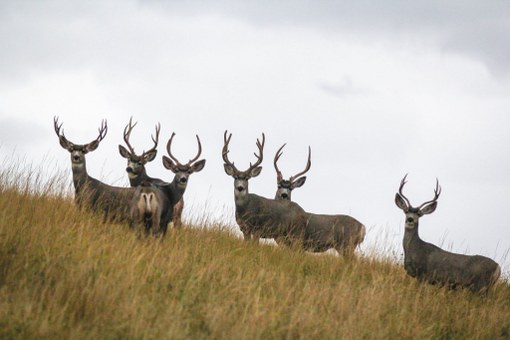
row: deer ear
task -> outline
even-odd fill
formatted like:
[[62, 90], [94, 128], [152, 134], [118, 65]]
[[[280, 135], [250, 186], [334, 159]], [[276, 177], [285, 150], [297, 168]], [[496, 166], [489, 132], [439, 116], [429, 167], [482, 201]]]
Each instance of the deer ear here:
[[292, 183], [291, 188], [293, 189], [301, 187], [305, 182], [306, 180], [306, 176], [304, 176], [297, 179], [297, 180]]
[[409, 208], [407, 204], [398, 192], [395, 196], [395, 202], [397, 206], [405, 212], [406, 212], [410, 209]]
[[128, 159], [130, 155], [127, 149], [123, 147], [123, 146], [119, 144], [119, 152], [122, 157]]
[[419, 210], [418, 214], [421, 216], [426, 214], [430, 214], [434, 212], [437, 207], [437, 201], [435, 201], [431, 203], [426, 205]]
[[192, 164], [191, 168], [193, 171], [194, 172], [198, 172], [202, 170], [204, 168], [206, 160], [204, 159], [202, 159]]
[[96, 150], [99, 145], [99, 141], [96, 140], [88, 144], [84, 145], [84, 153], [92, 152], [92, 151]]
[[162, 157], [164, 167], [169, 170], [170, 170], [175, 173], [177, 170], [177, 168], [174, 162], [169, 158], [165, 156]]
[[232, 176], [234, 176], [234, 170], [232, 166], [228, 164], [224, 164], [224, 169], [227, 175]]
[[59, 142], [62, 147], [63, 148], [71, 152], [74, 145], [70, 142], [62, 138], [59, 138]]
[[157, 150], [152, 150], [148, 152], [147, 152], [144, 157], [145, 162], [150, 162], [155, 159], [155, 158], [157, 154]]
[[261, 172], [262, 168], [263, 167], [259, 166], [255, 168], [250, 171], [250, 177], [254, 178], [254, 177], [258, 176]]

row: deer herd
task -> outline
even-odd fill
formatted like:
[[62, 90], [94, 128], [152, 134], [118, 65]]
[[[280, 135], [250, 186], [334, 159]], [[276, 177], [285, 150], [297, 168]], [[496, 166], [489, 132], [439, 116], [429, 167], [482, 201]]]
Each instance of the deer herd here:
[[[131, 187], [117, 187], [106, 184], [90, 176], [87, 171], [85, 155], [97, 149], [108, 130], [106, 120], [102, 121], [97, 138], [88, 144], [74, 144], [65, 137], [61, 124], [55, 116], [54, 127], [61, 146], [70, 153], [76, 205], [100, 213], [106, 221], [126, 223], [133, 229], [142, 231], [145, 235], [164, 236], [170, 223], [174, 229], [182, 226], [181, 217], [184, 205], [183, 197], [191, 174], [201, 171], [205, 165], [205, 159], [199, 160], [202, 149], [200, 139], [197, 135], [198, 153], [186, 163], [181, 163], [172, 153], [171, 148], [175, 133], [171, 135], [166, 146], [167, 155], [162, 157], [163, 166], [173, 173], [173, 179], [167, 181], [148, 176], [145, 165], [155, 159], [159, 142], [160, 124], [155, 127], [155, 134], [151, 136], [153, 144], [152, 148], [138, 155], [130, 143], [130, 136], [136, 124], [130, 119], [124, 130], [123, 137], [126, 147], [119, 145], [119, 154], [128, 161], [126, 169]], [[277, 164], [285, 144], [277, 152], [274, 158], [274, 165], [277, 176], [277, 191], [274, 199], [263, 197], [249, 192], [249, 180], [261, 174], [265, 135], [256, 141], [256, 161], [241, 172], [228, 157], [232, 135], [225, 131], [222, 153], [225, 173], [234, 179], [235, 218], [245, 240], [257, 241], [261, 238], [273, 238], [278, 245], [297, 247], [310, 252], [323, 252], [332, 248], [348, 259], [353, 257], [355, 249], [363, 242], [366, 232], [365, 226], [353, 217], [346, 215], [328, 215], [309, 213], [291, 199], [292, 190], [301, 187], [306, 181], [305, 175], [311, 167], [311, 148], [308, 149], [308, 160], [304, 170], [285, 180]], [[433, 199], [422, 204], [417, 208], [413, 207], [402, 192], [407, 176], [402, 179], [394, 202], [405, 213], [405, 227], [403, 243], [404, 253], [404, 267], [407, 274], [420, 280], [453, 288], [466, 288], [474, 292], [486, 294], [499, 278], [501, 271], [500, 267], [494, 260], [478, 255], [472, 256], [452, 253], [424, 241], [418, 236], [418, 221], [423, 215], [432, 213], [436, 208], [441, 189], [437, 181]]]

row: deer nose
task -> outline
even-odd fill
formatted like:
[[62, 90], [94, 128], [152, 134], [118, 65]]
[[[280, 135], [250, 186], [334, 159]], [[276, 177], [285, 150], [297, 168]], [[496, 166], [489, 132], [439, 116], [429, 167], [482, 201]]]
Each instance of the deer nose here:
[[180, 181], [183, 185], [184, 184], [187, 182], [187, 178], [186, 177], [182, 177], [181, 179], [180, 177]]
[[288, 194], [286, 193], [282, 193], [281, 196], [283, 199], [287, 199], [288, 198]]
[[413, 223], [414, 221], [414, 219], [410, 217], [411, 218], [407, 218], [406, 222], [407, 220], [407, 223]]
[[238, 185], [237, 190], [240, 192], [244, 191], [244, 187], [243, 186], [239, 186]]
[[132, 173], [133, 171], [134, 170], [130, 167], [127, 167], [126, 170], [128, 173]]
[[78, 161], [80, 160], [80, 157], [76, 155], [74, 157], [73, 155], [73, 160], [77, 162]]

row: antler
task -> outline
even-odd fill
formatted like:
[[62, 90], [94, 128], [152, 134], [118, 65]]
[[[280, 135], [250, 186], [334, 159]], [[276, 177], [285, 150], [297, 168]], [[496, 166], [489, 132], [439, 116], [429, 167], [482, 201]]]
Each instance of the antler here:
[[135, 153], [134, 149], [131, 145], [129, 141], [130, 136], [133, 128], [136, 126], [137, 122], [136, 121], [133, 125], [132, 122], [132, 118], [131, 116], [128, 124], [124, 129], [124, 140], [129, 149], [130, 153], [133, 154]]
[[[256, 143], [259, 153], [260, 154], [254, 153], [254, 155], [258, 158], [254, 164], [250, 163], [249, 169], [244, 172], [248, 173], [261, 164], [263, 159], [263, 150], [265, 142], [265, 136], [262, 132], [262, 143], [258, 138]], [[229, 161], [228, 156], [228, 145], [232, 136], [232, 134], [227, 135], [227, 129], [224, 134], [224, 145], [222, 151], [222, 156], [225, 163], [233, 167], [235, 171], [239, 173], [240, 171], [235, 167], [234, 163]]]
[[265, 142], [265, 136], [263, 132], [262, 135], [262, 144], [258, 138], [256, 143], [259, 153], [260, 154], [255, 153], [253, 154], [257, 157], [257, 161], [252, 165], [250, 161], [250, 166], [247, 172], [249, 172], [260, 165], [262, 163], [263, 157], [263, 150]]
[[309, 153], [308, 152], [308, 157], [307, 164], [304, 170], [301, 172], [289, 178], [290, 182], [292, 182], [296, 179], [300, 177], [306, 173], [307, 172], [308, 172], [311, 166], [311, 149], [309, 145], [308, 149]]
[[279, 182], [283, 180], [283, 176], [277, 165], [277, 163], [282, 154], [282, 150], [286, 145], [286, 143], [279, 148], [275, 156], [274, 161], [274, 166], [277, 173], [277, 182]]
[[107, 123], [106, 119], [103, 119], [101, 122], [101, 127], [99, 128], [98, 129], [99, 134], [97, 138], [92, 142], [90, 143], [97, 142], [101, 142], [105, 137], [107, 133]]
[[438, 200], [440, 193], [441, 195], [441, 188], [439, 185], [437, 177], [436, 179], [436, 186], [434, 190], [434, 197], [432, 200], [425, 202], [424, 203], [420, 205], [419, 209], [420, 209], [426, 205], [434, 202]]
[[[168, 142], [167, 143], [167, 152], [170, 158], [176, 163], [180, 165], [182, 165], [176, 157], [172, 154], [171, 150], [171, 146], [173, 139], [175, 135], [175, 132], [173, 132]], [[200, 157], [202, 149], [200, 140], [197, 134], [196, 136], [198, 144], [198, 151], [196, 156], [192, 159], [191, 158], [187, 164], [187, 165], [191, 165], [194, 162]]]
[[222, 157], [225, 163], [231, 166], [235, 171], [235, 172], [239, 172], [239, 170], [235, 167], [234, 163], [229, 161], [228, 156], [228, 151], [229, 153], [228, 147], [232, 134], [230, 133], [227, 138], [227, 130], [225, 130], [224, 135], [224, 145], [222, 151]]
[[66, 144], [70, 144], [70, 143], [66, 138], [64, 134], [64, 130], [62, 128], [62, 133], [60, 133], [61, 128], [63, 123], [58, 124], [58, 118], [56, 115], [54, 118], [54, 128], [56, 133], [60, 140], [66, 143]]
[[155, 128], [156, 132], [156, 136], [154, 139], [154, 135], [151, 135], [151, 138], [154, 143], [154, 146], [150, 149], [148, 151], [144, 151], [142, 155], [142, 157], [149, 153], [153, 151], [157, 148], [159, 140], [160, 128], [160, 123], [158, 123]]
[[405, 196], [402, 191], [403, 188], [406, 183], [406, 179], [408, 175], [407, 173], [401, 181], [399, 189], [399, 193], [402, 198], [406, 201], [408, 207], [411, 207], [411, 205], [409, 201]]

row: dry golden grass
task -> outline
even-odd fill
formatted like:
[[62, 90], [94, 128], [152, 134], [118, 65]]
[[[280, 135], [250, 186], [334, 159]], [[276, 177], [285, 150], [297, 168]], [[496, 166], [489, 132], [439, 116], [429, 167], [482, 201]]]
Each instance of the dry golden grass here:
[[[177, 231], [170, 231], [163, 240], [140, 238], [125, 225], [104, 224], [98, 216], [76, 209], [70, 196], [58, 192], [69, 192], [62, 175], [45, 181], [33, 169], [10, 168], [0, 171], [0, 338], [250, 338], [457, 338], [508, 338], [510, 334], [510, 285], [502, 280], [486, 299], [465, 291], [452, 291], [419, 283], [406, 275], [402, 267], [381, 256], [360, 258], [350, 261], [335, 256], [315, 256], [292, 249], [247, 243], [233, 236], [226, 227], [193, 226]], [[35, 180], [39, 190], [30, 189]]]

